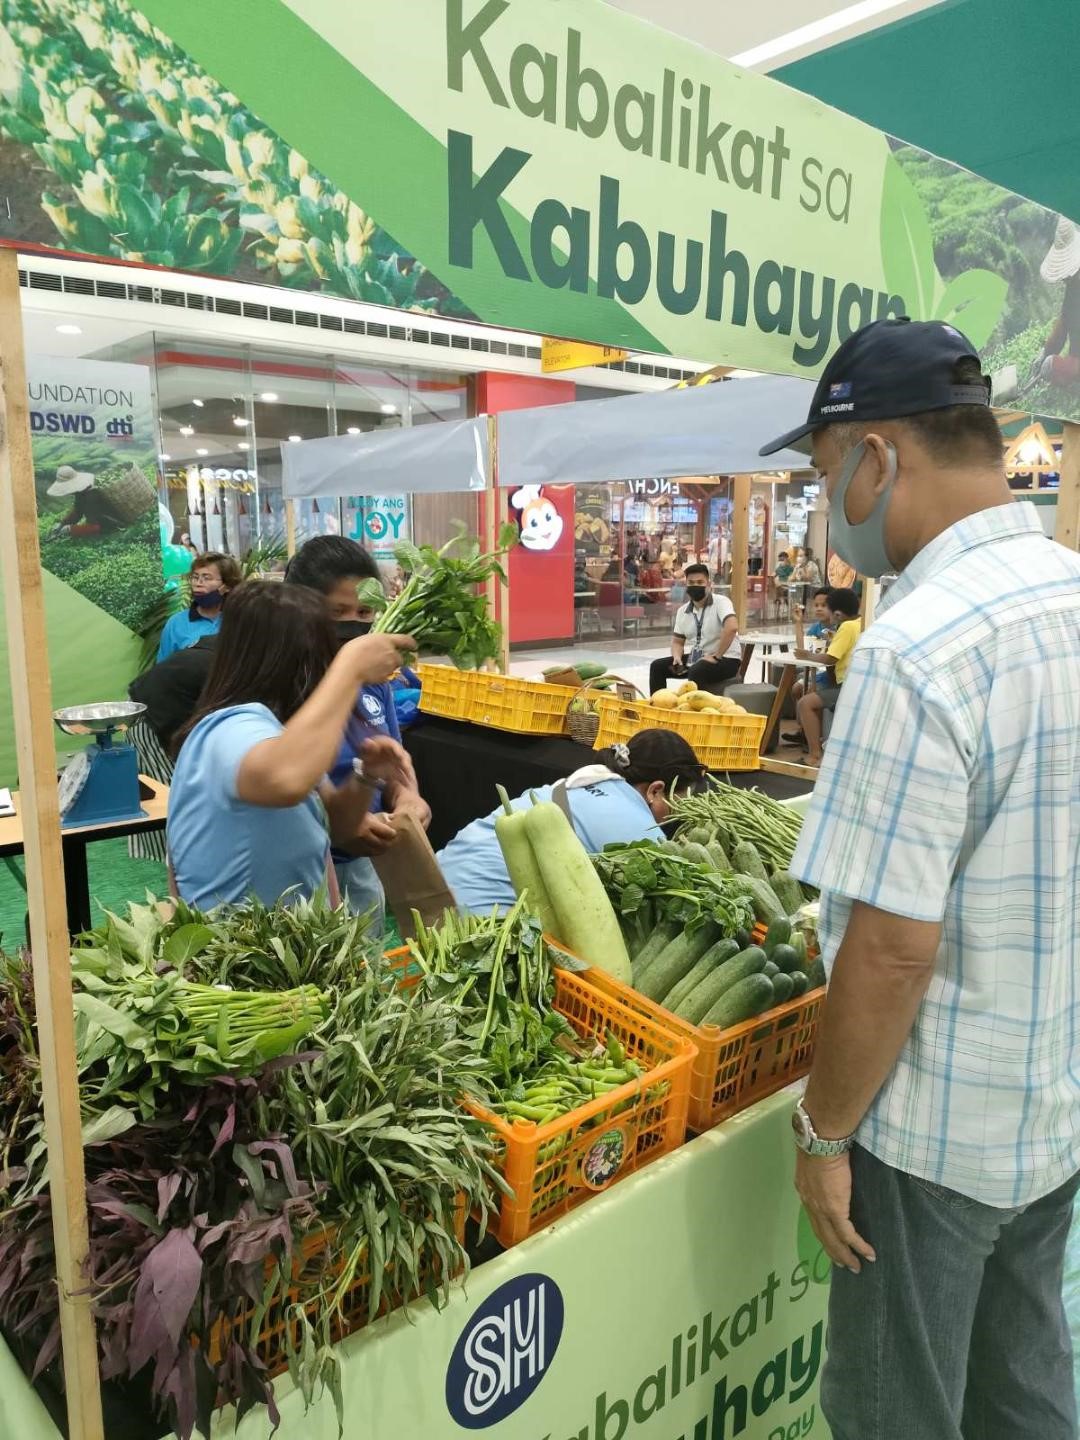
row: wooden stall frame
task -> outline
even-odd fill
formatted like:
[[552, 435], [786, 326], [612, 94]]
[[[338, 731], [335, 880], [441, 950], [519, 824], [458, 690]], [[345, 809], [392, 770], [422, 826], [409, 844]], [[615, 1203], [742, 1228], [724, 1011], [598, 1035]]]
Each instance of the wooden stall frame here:
[[1066, 422], [1063, 427], [1059, 482], [1054, 538], [1059, 543], [1074, 551], [1080, 549], [1080, 424]]
[[38, 1042], [39, 1047], [69, 1435], [70, 1440], [104, 1440], [95, 1326], [87, 1284], [89, 1243], [70, 962], [44, 596], [30, 430], [17, 253], [4, 249], [0, 254], [0, 560], [2, 567], [22, 822]]
[[749, 518], [752, 483], [752, 473], [740, 473], [733, 476], [732, 543], [731, 592], [740, 635], [745, 634], [747, 622], [747, 593], [749, 554]]

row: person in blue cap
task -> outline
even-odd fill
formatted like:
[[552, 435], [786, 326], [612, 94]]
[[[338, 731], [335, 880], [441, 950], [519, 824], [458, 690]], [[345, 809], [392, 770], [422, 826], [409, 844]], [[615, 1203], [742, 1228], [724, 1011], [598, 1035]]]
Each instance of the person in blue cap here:
[[1072, 1347], [1062, 1302], [1062, 1273], [1080, 1172], [1080, 683], [1080, 556], [1046, 538], [1037, 508], [1015, 500], [1004, 475], [1002, 441], [978, 355], [963, 333], [945, 323], [886, 320], [845, 339], [823, 370], [806, 421], [762, 450], [796, 446], [811, 450], [830, 504], [830, 546], [863, 577], [898, 576], [850, 659], [825, 758], [790, 870], [822, 892], [820, 935], [830, 982], [809, 1082], [794, 1114], [797, 1187], [817, 1236], [834, 1263], [821, 1407], [836, 1440], [1075, 1440], [1077, 1426]]

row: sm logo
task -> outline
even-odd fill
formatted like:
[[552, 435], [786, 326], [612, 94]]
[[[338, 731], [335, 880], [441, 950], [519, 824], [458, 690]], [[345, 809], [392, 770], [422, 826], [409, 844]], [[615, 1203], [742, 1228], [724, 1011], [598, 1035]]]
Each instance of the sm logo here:
[[535, 1392], [552, 1363], [562, 1335], [564, 1306], [560, 1288], [548, 1277], [533, 1273], [513, 1278], [497, 1289], [473, 1314], [456, 1343], [447, 1371], [445, 1392], [447, 1409], [460, 1427], [475, 1430], [495, 1425], [516, 1411]]

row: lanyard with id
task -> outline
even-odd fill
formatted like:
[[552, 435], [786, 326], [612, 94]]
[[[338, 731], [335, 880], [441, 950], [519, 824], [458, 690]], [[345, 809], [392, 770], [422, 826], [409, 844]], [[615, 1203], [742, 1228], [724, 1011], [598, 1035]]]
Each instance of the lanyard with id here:
[[697, 663], [703, 658], [704, 652], [702, 641], [703, 624], [707, 606], [697, 613], [691, 601], [688, 610], [696, 625], [696, 639], [691, 651], [689, 663], [691, 666]]

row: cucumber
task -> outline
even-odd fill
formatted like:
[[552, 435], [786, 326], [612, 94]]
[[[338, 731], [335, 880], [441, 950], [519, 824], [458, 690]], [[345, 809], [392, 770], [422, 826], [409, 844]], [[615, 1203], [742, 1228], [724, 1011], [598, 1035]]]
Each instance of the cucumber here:
[[774, 920], [787, 918], [783, 907], [767, 882], [743, 873], [737, 876], [744, 884], [752, 902], [756, 919], [769, 926]]
[[753, 974], [744, 978], [724, 993], [708, 1012], [702, 1023], [727, 1029], [746, 1021], [771, 1008], [773, 1003], [773, 984], [763, 974]]
[[682, 933], [683, 926], [674, 921], [662, 921], [654, 930], [643, 946], [633, 958], [633, 969], [636, 978], [647, 965], [659, 955], [662, 950]]
[[819, 955], [811, 964], [808, 971], [808, 990], [826, 986], [827, 978], [823, 959]]
[[736, 870], [741, 873], [748, 875], [763, 882], [768, 882], [768, 874], [759, 854], [753, 844], [747, 841], [740, 841], [735, 847], [732, 853], [732, 860]]
[[763, 947], [770, 959], [778, 945], [787, 945], [790, 940], [792, 928], [789, 920], [785, 917], [779, 917], [769, 924], [766, 936], [763, 942]]
[[694, 842], [684, 841], [681, 846], [683, 858], [706, 867], [710, 870], [715, 870], [715, 861], [704, 845]]
[[731, 873], [733, 869], [731, 862], [725, 850], [718, 840], [714, 839], [708, 842], [705, 847], [711, 858], [715, 867], [720, 873], [727, 874]]
[[674, 1010], [691, 991], [715, 969], [738, 954], [741, 947], [732, 939], [725, 939], [718, 942], [706, 952], [688, 973], [673, 986], [663, 998], [662, 1003], [669, 1010]]
[[689, 830], [685, 835], [681, 837], [685, 843], [695, 844], [703, 846], [707, 845], [711, 839], [711, 832], [706, 826], [696, 826]]
[[769, 959], [764, 968], [763, 973], [771, 979], [775, 978], [780, 972], [779, 968], [772, 959]]
[[800, 930], [794, 930], [789, 943], [798, 954], [800, 968], [805, 971], [809, 964], [807, 943], [805, 933]]
[[765, 952], [757, 946], [751, 946], [728, 961], [703, 980], [684, 1000], [675, 1013], [693, 1024], [701, 1023], [705, 1015], [726, 991], [750, 975], [760, 974], [766, 963]]
[[681, 933], [644, 969], [635, 984], [637, 990], [651, 1000], [660, 1000], [692, 968], [721, 937], [719, 927], [707, 922], [691, 935]]
[[808, 977], [804, 970], [797, 970], [789, 976], [793, 985], [792, 997], [799, 997], [806, 993], [808, 988]]
[[793, 997], [794, 993], [793, 976], [782, 972], [772, 978], [774, 995], [773, 1000], [774, 1005], [781, 1005]]
[[792, 945], [782, 944], [775, 947], [772, 953], [771, 957], [781, 972], [792, 973], [796, 970], [801, 968], [799, 953]]
[[740, 929], [735, 932], [734, 938], [738, 943], [739, 950], [746, 950], [752, 943], [752, 937], [749, 931], [744, 929]]
[[770, 883], [777, 896], [789, 914], [795, 914], [802, 906], [803, 902], [801, 886], [795, 878], [786, 872], [776, 872], [770, 878]]

